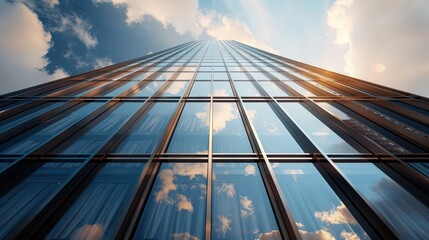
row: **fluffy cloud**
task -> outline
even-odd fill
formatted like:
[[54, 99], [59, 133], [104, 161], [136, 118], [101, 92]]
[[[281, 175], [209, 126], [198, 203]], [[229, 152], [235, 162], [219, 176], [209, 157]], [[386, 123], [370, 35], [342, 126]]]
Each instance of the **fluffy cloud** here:
[[177, 207], [178, 210], [186, 210], [190, 212], [193, 212], [193, 207], [191, 202], [189, 201], [188, 201], [187, 197], [181, 194], [178, 194], [177, 197], [178, 200]]
[[256, 169], [254, 165], [248, 164], [245, 169], [246, 174], [245, 172], [245, 174], [246, 176], [251, 175], [256, 175]]
[[177, 187], [174, 183], [174, 172], [170, 169], [164, 169], [160, 172], [159, 177], [161, 181], [161, 190], [155, 193], [155, 199], [157, 202], [164, 201], [169, 204], [173, 204], [175, 201], [171, 198], [169, 196], [169, 192], [177, 189]]
[[241, 211], [241, 216], [243, 217], [247, 217], [254, 214], [254, 209], [252, 205], [252, 201], [246, 196], [240, 196], [240, 203], [242, 208]]
[[340, 236], [344, 239], [347, 240], [360, 240], [360, 238], [356, 233], [343, 231]]
[[207, 164], [205, 163], [181, 163], [179, 164], [174, 164], [173, 170], [175, 174], [177, 174], [181, 176], [186, 176], [190, 178], [191, 180], [197, 176], [198, 175], [200, 175], [207, 179]]
[[272, 230], [272, 231], [264, 233], [263, 233], [259, 236], [259, 240], [278, 240], [282, 239], [280, 232], [277, 230]]
[[63, 69], [58, 69], [51, 75], [41, 70], [48, 63], [44, 57], [50, 47], [51, 35], [45, 31], [42, 24], [37, 17], [28, 7], [21, 3], [11, 3], [4, 1], [0, 1], [0, 30], [3, 34], [0, 38], [0, 71], [2, 74], [0, 85], [2, 86], [0, 92], [1, 94], [42, 83], [59, 78], [66, 77], [67, 73]]
[[424, 30], [429, 28], [429, 6], [426, 0], [415, 0], [411, 1], [393, 0], [387, 4], [382, 0], [367, 1], [347, 0], [337, 0], [327, 12], [327, 24], [336, 31], [336, 43], [348, 45], [349, 49], [345, 57], [346, 61], [345, 71], [349, 74], [372, 82], [423, 95], [429, 96], [428, 90], [429, 84], [427, 80], [429, 73], [429, 32]]
[[96, 69], [112, 65], [113, 63], [111, 59], [107, 57], [105, 58], [97, 58], [95, 59], [95, 63], [94, 68]]
[[[223, 103], [219, 102], [221, 103], [216, 103], [216, 104], [213, 110], [213, 134], [215, 134], [221, 131], [226, 127], [226, 123], [235, 119], [238, 118], [238, 113], [233, 107], [232, 103]], [[198, 118], [207, 126], [209, 125], [209, 119], [210, 113], [209, 109], [210, 105], [208, 104], [204, 107], [204, 111], [195, 113], [197, 114], [194, 115]]]
[[332, 210], [328, 211], [316, 211], [315, 214], [316, 218], [318, 218], [322, 221], [331, 224], [353, 224], [353, 225], [357, 224], [356, 220], [354, 218], [343, 203], [342, 202], [339, 206]]
[[172, 238], [175, 240], [199, 240], [199, 238], [190, 234], [186, 232], [182, 233], [178, 233], [172, 234]]
[[218, 218], [219, 223], [220, 227], [216, 230], [221, 232], [223, 233], [225, 233], [230, 230], [231, 230], [230, 223], [231, 225], [232, 220], [222, 215], [219, 215]]
[[322, 229], [314, 232], [310, 232], [303, 230], [299, 230], [299, 232], [304, 240], [335, 240], [335, 238], [331, 233], [326, 230]]
[[166, 0], [155, 1], [145, 0], [93, 0], [95, 4], [104, 3], [111, 3], [118, 7], [126, 7], [127, 22], [128, 24], [144, 22], [145, 16], [149, 16], [153, 17], [162, 23], [166, 27], [170, 25], [180, 34], [190, 33], [196, 39], [206, 33], [219, 40], [235, 40], [272, 52], [279, 52], [266, 44], [256, 40], [255, 36], [246, 24], [235, 18], [218, 13], [214, 11], [209, 11], [201, 10], [197, 0], [188, 0], [184, 1]]
[[98, 40], [96, 36], [91, 32], [93, 26], [82, 18], [76, 15], [63, 16], [59, 11], [48, 14], [50, 17], [60, 22], [59, 26], [52, 29], [53, 31], [57, 31], [62, 32], [69, 31], [73, 33], [86, 47], [88, 49], [92, 48], [98, 45]]
[[235, 192], [234, 184], [228, 184], [224, 183], [220, 186], [217, 186], [216, 189], [217, 193], [219, 194], [223, 192], [225, 192], [227, 196], [231, 198], [235, 195], [236, 191]]

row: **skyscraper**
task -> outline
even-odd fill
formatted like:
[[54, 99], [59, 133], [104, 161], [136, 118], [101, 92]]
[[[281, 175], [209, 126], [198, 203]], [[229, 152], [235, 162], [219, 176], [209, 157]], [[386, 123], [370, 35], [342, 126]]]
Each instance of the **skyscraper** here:
[[422, 239], [429, 237], [429, 161], [429, 104], [426, 98], [335, 73], [279, 56], [233, 41], [195, 41], [132, 60], [0, 96], [0, 127], [0, 238], [93, 239], [384, 239]]

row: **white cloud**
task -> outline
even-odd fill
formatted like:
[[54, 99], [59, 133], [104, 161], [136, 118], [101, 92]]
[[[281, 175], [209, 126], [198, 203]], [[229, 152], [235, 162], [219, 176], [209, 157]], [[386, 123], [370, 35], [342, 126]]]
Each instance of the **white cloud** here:
[[356, 233], [343, 231], [340, 236], [344, 239], [347, 240], [360, 240], [360, 238]]
[[365, 80], [422, 95], [429, 96], [429, 83], [428, 79], [429, 73], [429, 32], [424, 30], [429, 28], [429, 5], [426, 0], [415, 0], [411, 1], [393, 0], [387, 4], [382, 0], [367, 1], [349, 0], [337, 0], [327, 12], [327, 24], [336, 31], [336, 44], [346, 44], [349, 48], [345, 57], [346, 63], [345, 71], [351, 75]]
[[0, 31], [2, 34], [0, 38], [0, 71], [2, 74], [0, 82], [1, 87], [0, 94], [47, 82], [54, 79], [67, 76], [63, 69], [58, 69], [52, 75], [40, 70], [48, 64], [44, 56], [48, 51], [50, 47], [51, 36], [50, 33], [45, 31], [42, 24], [35, 13], [31, 11], [28, 7], [21, 3], [11, 3], [4, 1], [0, 1]]
[[207, 164], [205, 163], [181, 163], [179, 164], [174, 164], [173, 170], [175, 174], [177, 174], [181, 176], [188, 176], [191, 181], [194, 178], [198, 175], [200, 175], [207, 179]]
[[177, 187], [174, 183], [174, 172], [170, 169], [164, 169], [160, 172], [159, 177], [160, 181], [161, 179], [161, 190], [155, 193], [155, 199], [158, 203], [159, 202], [163, 201], [169, 204], [174, 204], [175, 201], [171, 198], [169, 196], [169, 192], [177, 189]]
[[254, 165], [248, 164], [245, 169], [246, 174], [245, 172], [245, 174], [246, 176], [251, 175], [256, 175], [256, 169]]
[[299, 232], [301, 235], [302, 239], [307, 240], [335, 240], [335, 238], [331, 233], [324, 229], [322, 229], [314, 232], [310, 232], [303, 230], [299, 230]]
[[218, 13], [214, 11], [206, 11], [199, 8], [198, 0], [175, 1], [177, 0], [160, 0], [156, 1], [144, 0], [93, 0], [95, 4], [104, 3], [111, 3], [118, 7], [126, 7], [127, 22], [128, 24], [144, 22], [145, 16], [151, 16], [159, 21], [166, 27], [170, 25], [180, 34], [190, 33], [194, 38], [198, 38], [204, 31], [211, 36], [219, 40], [236, 40], [268, 51], [277, 53], [278, 51], [260, 41], [256, 40], [252, 32], [247, 25], [238, 19]]
[[241, 211], [241, 216], [243, 217], [247, 217], [254, 214], [254, 209], [252, 205], [252, 201], [246, 196], [240, 196], [240, 203], [242, 208]]
[[88, 49], [92, 48], [98, 45], [98, 41], [97, 37], [93, 35], [92, 31], [92, 25], [80, 17], [76, 15], [67, 16], [63, 16], [58, 12], [54, 12], [51, 17], [57, 19], [61, 23], [56, 27], [51, 29], [54, 31], [63, 32], [67, 31], [71, 31], [86, 47]]
[[95, 224], [89, 225], [88, 224], [76, 229], [72, 234], [71, 239], [90, 239], [97, 240], [102, 239], [104, 234], [105, 230], [104, 226], [101, 224]]
[[264, 233], [263, 233], [259, 236], [259, 240], [281, 240], [282, 238], [280, 232], [277, 230], [272, 230], [272, 231]]
[[175, 240], [199, 240], [199, 238], [190, 234], [186, 232], [182, 233], [178, 233], [172, 234], [172, 238]]
[[113, 63], [111, 59], [107, 57], [105, 58], [97, 58], [95, 59], [95, 63], [94, 68], [96, 69], [112, 65]]
[[[220, 102], [218, 103], [217, 103], [213, 110], [213, 124], [212, 128], [213, 130], [213, 134], [215, 134], [221, 131], [226, 127], [226, 123], [235, 119], [238, 118], [238, 113], [233, 107], [232, 103], [224, 103]], [[195, 113], [197, 114], [194, 115], [201, 120], [207, 127], [209, 124], [209, 119], [210, 113], [209, 104], [208, 104], [204, 107], [204, 111]]]
[[216, 230], [219, 231], [223, 233], [225, 233], [230, 230], [231, 230], [230, 223], [231, 225], [232, 220], [222, 215], [219, 215], [218, 218], [219, 223], [220, 227], [220, 228]]
[[193, 212], [193, 208], [192, 204], [187, 198], [187, 197], [181, 194], [178, 194], [177, 196], [178, 200], [177, 207], [178, 210], [186, 210], [190, 212]]
[[228, 184], [224, 183], [220, 186], [217, 186], [216, 189], [217, 193], [219, 194], [223, 192], [225, 192], [227, 196], [231, 198], [235, 195], [236, 191], [235, 192], [234, 184]]
[[343, 203], [342, 202], [339, 206], [332, 210], [328, 211], [316, 211], [315, 214], [316, 218], [318, 218], [324, 222], [331, 224], [351, 224], [356, 225], [357, 223], [353, 216], [351, 214]]

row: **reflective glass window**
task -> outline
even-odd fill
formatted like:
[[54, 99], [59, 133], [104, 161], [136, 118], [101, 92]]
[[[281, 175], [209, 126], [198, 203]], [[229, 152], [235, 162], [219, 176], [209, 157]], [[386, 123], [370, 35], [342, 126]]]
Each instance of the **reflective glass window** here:
[[262, 81], [258, 83], [263, 87], [266, 92], [272, 96], [291, 96], [284, 90], [283, 90], [278, 86], [274, 83], [269, 81], [262, 82]]
[[200, 82], [194, 82], [193, 86], [189, 96], [196, 97], [207, 97], [211, 95], [211, 83], [210, 81], [206, 82], [207, 81], [202, 81]]
[[11, 190], [0, 198], [0, 239], [7, 239], [7, 235], [11, 233], [11, 231], [32, 215], [37, 213], [36, 211], [48, 201], [62, 185], [61, 185], [80, 165], [80, 163], [58, 163], [53, 162], [49, 163], [45, 163], [34, 172], [19, 183]]
[[188, 81], [174, 81], [165, 91], [162, 95], [163, 96], [182, 96], [183, 94], [186, 90], [189, 83]]
[[256, 96], [261, 96], [261, 95], [252, 83], [248, 81], [241, 81], [239, 82], [234, 82], [234, 84], [236, 88], [239, 95], [243, 97]]
[[281, 239], [277, 224], [257, 165], [254, 163], [213, 163], [213, 175], [216, 176], [213, 180], [213, 185], [212, 196], [213, 200], [212, 219], [212, 239]]
[[205, 222], [206, 202], [207, 168], [207, 163], [164, 163], [162, 164], [141, 218], [134, 239], [204, 239]]
[[256, 103], [245, 102], [244, 105], [246, 109], [247, 114], [255, 129], [259, 138], [262, 143], [265, 152], [270, 153], [302, 153], [303, 151], [290, 133], [270, 107], [269, 104], [264, 102]]
[[397, 231], [403, 239], [425, 239], [429, 234], [429, 209], [384, 173], [372, 163], [337, 163], [338, 168], [346, 175], [351, 184], [370, 205], [388, 221]]
[[285, 83], [288, 85], [296, 91], [300, 93], [301, 95], [306, 96], [317, 96], [311, 92], [300, 85], [292, 81], [286, 81]]
[[324, 152], [333, 153], [355, 153], [358, 151], [345, 141], [327, 126], [323, 123], [315, 116], [311, 113], [303, 106], [299, 103], [285, 102], [281, 102], [280, 105], [289, 115], [294, 121], [307, 135], [311, 140], [315, 142], [317, 146], [321, 148]]
[[42, 145], [42, 144], [63, 131], [86, 116], [99, 107], [105, 103], [99, 102], [92, 102], [87, 104], [84, 103], [74, 107], [71, 110], [56, 116], [48, 120], [36, 127], [16, 137], [1, 145], [0, 146], [0, 152], [5, 153], [19, 153], [24, 154], [29, 152]]
[[175, 130], [167, 151], [174, 153], [206, 153], [208, 150], [208, 132], [210, 108], [210, 103], [206, 103], [188, 102], [185, 106]]
[[198, 72], [196, 79], [197, 80], [211, 80], [211, 77], [212, 73], [210, 72]]
[[136, 187], [137, 182], [145, 165], [144, 163], [107, 163], [99, 171], [75, 201], [64, 215], [58, 222], [48, 235], [46, 239], [111, 239], [115, 237], [115, 232], [111, 232], [118, 227], [132, 195]]
[[220, 80], [228, 80], [228, 74], [227, 76], [226, 72], [214, 72], [213, 74], [213, 78], [215, 81]]
[[194, 72], [181, 72], [177, 78], [175, 79], [178, 80], [191, 80], [194, 75]]
[[86, 132], [80, 136], [76, 139], [71, 138], [67, 141], [60, 145], [54, 152], [60, 152], [70, 154], [70, 153], [81, 154], [94, 153], [107, 142], [110, 138], [142, 104], [143, 103], [137, 102], [127, 102], [123, 103], [111, 112], [97, 117], [102, 120], [88, 130], [86, 129], [82, 129], [81, 132]]
[[121, 153], [152, 153], [165, 130], [170, 119], [175, 110], [177, 103], [175, 102], [158, 102], [148, 111], [138, 123], [135, 123], [135, 125], [130, 131], [128, 135], [114, 152]]
[[230, 72], [230, 73], [232, 80], [238, 81], [236, 80], [249, 80], [245, 73], [243, 72]]
[[154, 78], [152, 79], [157, 80], [162, 80], [164, 81], [170, 79], [174, 73], [175, 72], [159, 72], [161, 73]]
[[226, 102], [215, 102], [213, 105], [213, 152], [218, 153], [245, 153], [252, 152], [251, 146], [237, 107], [236, 103]]
[[312, 163], [273, 163], [272, 166], [282, 192], [284, 198], [291, 211], [300, 233], [303, 239], [312, 239], [312, 236], [324, 236], [324, 239], [370, 239], [344, 204], [338, 197]]
[[251, 72], [252, 77], [256, 80], [269, 80], [269, 79], [264, 73], [260, 72]]
[[6, 130], [19, 125], [20, 124], [29, 120], [46, 112], [62, 105], [65, 102], [48, 102], [26, 111], [0, 122], [0, 132], [2, 132]]
[[214, 97], [227, 96], [233, 96], [233, 94], [230, 83], [228, 82], [221, 82], [215, 81], [217, 82], [213, 82], [213, 95]]
[[132, 81], [124, 84], [119, 87], [116, 86], [113, 90], [107, 93], [107, 92], [102, 96], [109, 97], [114, 97], [120, 94], [121, 94], [132, 87], [132, 86], [137, 84], [137, 82], [133, 81]]
[[151, 82], [142, 88], [144, 89], [134, 91], [132, 95], [136, 97], [149, 97], [156, 93], [160, 87], [161, 87], [164, 82], [159, 81], [155, 81]]

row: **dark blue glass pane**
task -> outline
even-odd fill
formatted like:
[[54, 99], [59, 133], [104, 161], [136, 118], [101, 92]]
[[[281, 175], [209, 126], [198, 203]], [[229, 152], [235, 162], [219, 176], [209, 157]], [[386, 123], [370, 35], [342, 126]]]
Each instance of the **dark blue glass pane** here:
[[62, 131], [66, 129], [105, 103], [98, 102], [92, 102], [87, 104], [84, 103], [72, 108], [71, 110], [64, 113], [56, 116], [52, 118], [38, 126], [16, 137], [1, 145], [0, 146], [0, 152], [5, 153], [18, 153], [25, 154], [38, 147]]
[[262, 143], [264, 150], [268, 153], [302, 153], [303, 151], [301, 148], [268, 104], [264, 102], [259, 103], [255, 103], [245, 102], [244, 104], [247, 113], [256, 131], [258, 136]]
[[128, 135], [114, 152], [121, 153], [152, 153], [156, 145], [162, 136], [172, 115], [174, 112], [178, 102], [157, 102], [144, 116], [139, 123], [135, 123], [135, 127], [133, 127]]
[[143, 103], [137, 102], [126, 102], [123, 103], [111, 112], [98, 117], [102, 120], [90, 129], [82, 129], [81, 131], [85, 133], [76, 140], [72, 138], [62, 144], [54, 151], [68, 154], [73, 153], [85, 154], [90, 153], [94, 153], [107, 142], [110, 138], [127, 120]]
[[205, 222], [206, 200], [207, 163], [164, 163], [162, 165], [146, 205], [135, 235], [133, 239], [204, 239]]
[[212, 221], [212, 239], [281, 239], [276, 220], [257, 166], [255, 163], [215, 163], [213, 166], [213, 189], [212, 194], [213, 198]]
[[208, 150], [208, 132], [210, 108], [210, 103], [200, 103], [190, 102], [186, 104], [186, 105], [182, 113], [172, 138], [169, 145], [167, 152], [174, 153], [206, 153]]
[[248, 153], [252, 152], [249, 140], [239, 113], [236, 103], [222, 102], [215, 102], [213, 105], [213, 153]]
[[391, 224], [404, 239], [426, 239], [429, 234], [429, 209], [415, 198], [403, 188], [384, 173], [372, 163], [337, 163], [338, 167], [346, 176], [352, 185], [369, 203], [376, 211], [391, 223]]
[[51, 231], [46, 239], [111, 239], [115, 237], [115, 231], [120, 223], [133, 192], [135, 191], [136, 185], [145, 165], [144, 163], [106, 163], [91, 181], [91, 182], [80, 195]]
[[143, 89], [135, 91], [132, 95], [136, 97], [149, 97], [153, 95], [161, 86], [164, 82], [158, 81], [154, 81], [143, 87]]
[[189, 83], [188, 81], [176, 81], [172, 83], [171, 84], [165, 91], [162, 96], [182, 96], [183, 94], [186, 90]]
[[351, 214], [345, 205], [344, 205], [317, 170], [312, 163], [273, 163], [272, 166], [284, 197], [288, 206], [291, 210], [301, 235], [303, 239], [312, 239], [317, 236], [324, 237], [323, 239], [369, 239], [369, 238], [359, 224]]
[[5, 239], [8, 234], [31, 215], [36, 214], [40, 209], [53, 195], [63, 185], [61, 185], [80, 165], [80, 163], [53, 163], [46, 163], [33, 173], [19, 183], [11, 190], [6, 194], [0, 198], [0, 238]]

